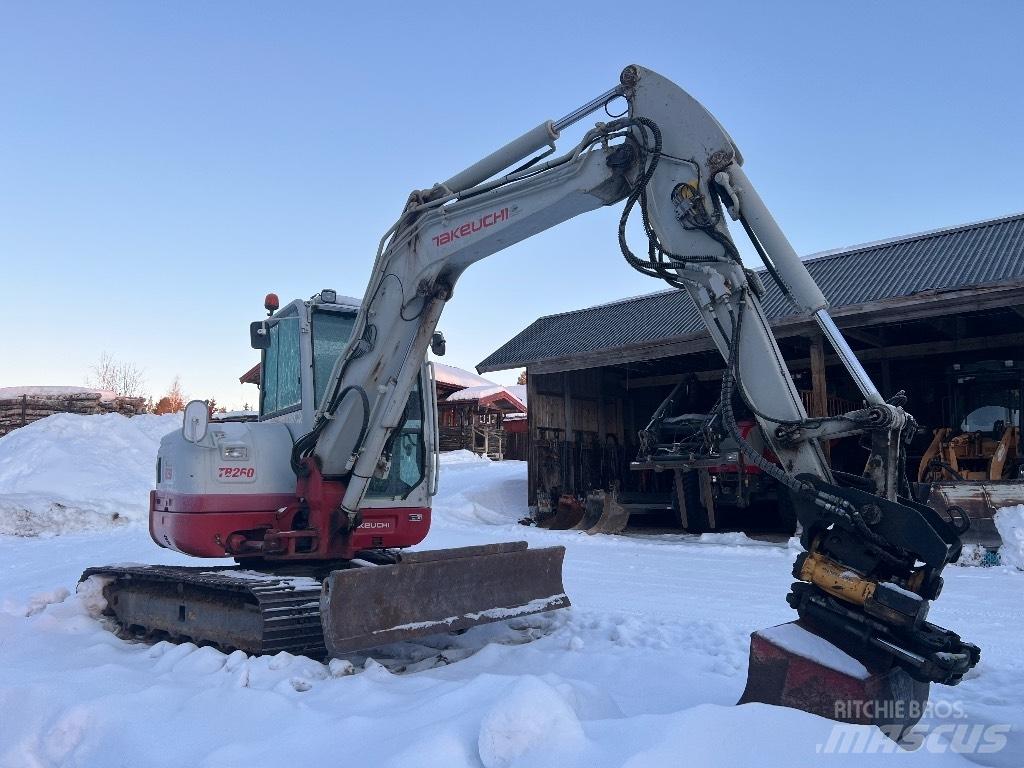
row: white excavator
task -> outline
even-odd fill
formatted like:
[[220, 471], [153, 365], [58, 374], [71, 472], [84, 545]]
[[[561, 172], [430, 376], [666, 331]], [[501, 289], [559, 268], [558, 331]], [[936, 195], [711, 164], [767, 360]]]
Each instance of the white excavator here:
[[[718, 415], [749, 461], [773, 478], [796, 510], [803, 546], [788, 599], [806, 628], [855, 657], [881, 658], [916, 683], [956, 684], [978, 661], [979, 649], [926, 620], [928, 605], [941, 592], [943, 567], [959, 557], [961, 526], [911, 499], [905, 468], [906, 448], [917, 427], [901, 395], [885, 401], [828, 315], [828, 304], [743, 170], [743, 156], [709, 111], [668, 79], [639, 66], [628, 66], [616, 86], [557, 121], [543, 123], [447, 180], [411, 194], [397, 221], [382, 238], [363, 299], [340, 298], [333, 290], [280, 307], [268, 296], [268, 317], [251, 325], [251, 344], [263, 352], [260, 421], [211, 423], [201, 402], [188, 405], [183, 429], [162, 440], [149, 524], [155, 543], [196, 557], [236, 559], [234, 567], [109, 566], [89, 569], [82, 578], [102, 577], [109, 610], [124, 631], [262, 653], [282, 651], [334, 657], [364, 648], [570, 605], [561, 581], [563, 547], [531, 549], [521, 542], [434, 551], [402, 551], [425, 539], [438, 479], [435, 400], [426, 352], [444, 352], [437, 322], [463, 271], [477, 261], [584, 212], [621, 203], [617, 242], [629, 266], [689, 293], [726, 363]], [[761, 307], [763, 285], [742, 262], [725, 219], [738, 221], [778, 286], [798, 311], [813, 316], [860, 391], [863, 407], [840, 416], [808, 418]], [[870, 448], [863, 477], [832, 472], [819, 441], [858, 433]], [[754, 416], [778, 463], [748, 444], [737, 425], [734, 410], [741, 401]], [[602, 109], [609, 114], [563, 155], [554, 152], [561, 131]], [[627, 222], [639, 210], [643, 246], [634, 252], [627, 239]], [[754, 676], [771, 674], [752, 664], [747, 691], [767, 688]], [[612, 117], [609, 105], [625, 101], [625, 111]]]

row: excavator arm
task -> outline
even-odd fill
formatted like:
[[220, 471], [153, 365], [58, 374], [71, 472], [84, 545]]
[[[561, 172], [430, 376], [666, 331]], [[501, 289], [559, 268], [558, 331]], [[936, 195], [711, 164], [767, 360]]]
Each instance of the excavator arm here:
[[[929, 601], [940, 594], [942, 567], [959, 557], [959, 529], [929, 508], [911, 501], [905, 478], [906, 446], [917, 426], [899, 396], [885, 402], [827, 313], [827, 302], [743, 170], [743, 157], [730, 137], [707, 110], [676, 85], [649, 70], [630, 65], [617, 86], [558, 121], [546, 122], [444, 182], [412, 194], [395, 225], [383, 237], [350, 342], [335, 366], [312, 430], [294, 444], [293, 465], [300, 474], [314, 466], [326, 477], [345, 483], [337, 519], [351, 530], [359, 524], [359, 508], [371, 479], [387, 470], [391, 434], [397, 428], [443, 308], [463, 271], [477, 261], [586, 211], [623, 202], [618, 241], [630, 266], [688, 292], [726, 363], [720, 403], [722, 421], [750, 459], [778, 481], [796, 508], [806, 552], [798, 558], [790, 604], [827, 637], [888, 654], [918, 679], [953, 684], [978, 661], [978, 649], [925, 620]], [[726, 215], [740, 223], [773, 279], [798, 311], [812, 315], [862, 393], [863, 407], [841, 416], [809, 419], [761, 307], [763, 285], [742, 263], [726, 222]], [[864, 477], [836, 477], [823, 456], [820, 439], [861, 433], [871, 447]], [[629, 106], [622, 116], [595, 124], [569, 152], [555, 157], [554, 143], [562, 130], [621, 97]], [[780, 464], [769, 463], [741, 436], [732, 410], [740, 400], [753, 412]], [[627, 221], [638, 208], [646, 241], [638, 256], [627, 241]]]

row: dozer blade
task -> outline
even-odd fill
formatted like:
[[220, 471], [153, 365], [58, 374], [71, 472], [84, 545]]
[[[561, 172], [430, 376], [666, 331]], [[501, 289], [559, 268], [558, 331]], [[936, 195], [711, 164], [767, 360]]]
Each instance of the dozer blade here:
[[331, 571], [324, 582], [320, 604], [325, 643], [329, 656], [340, 656], [352, 651], [438, 633], [461, 630], [481, 624], [570, 606], [562, 582], [563, 546], [529, 550], [525, 541], [403, 554], [400, 563]]
[[630, 516], [628, 510], [618, 503], [616, 492], [594, 491], [587, 495], [585, 511], [582, 519], [574, 526], [574, 530], [583, 530], [591, 534], [600, 533], [619, 533], [627, 527]]

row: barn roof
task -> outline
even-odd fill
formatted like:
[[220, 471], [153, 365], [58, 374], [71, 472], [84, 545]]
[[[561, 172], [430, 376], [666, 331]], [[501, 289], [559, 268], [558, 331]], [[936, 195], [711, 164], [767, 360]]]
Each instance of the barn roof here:
[[[1000, 283], [1024, 281], [1024, 213], [817, 254], [805, 259], [806, 266], [833, 308], [846, 308], [930, 292], [935, 293]], [[706, 335], [703, 325], [686, 292], [672, 289], [579, 310], [539, 318], [481, 362], [476, 370], [484, 372], [516, 368], [551, 360], [592, 355], [596, 353]], [[797, 313], [764, 270], [759, 273], [765, 286], [764, 307], [773, 324]]]

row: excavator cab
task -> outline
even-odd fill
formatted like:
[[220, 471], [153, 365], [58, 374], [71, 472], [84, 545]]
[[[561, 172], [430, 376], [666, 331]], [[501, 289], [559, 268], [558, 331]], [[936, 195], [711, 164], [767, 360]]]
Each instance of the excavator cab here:
[[[254, 323], [251, 334], [262, 351], [260, 374], [260, 421], [281, 422], [287, 426], [294, 442], [312, 430], [317, 412], [322, 408], [332, 370], [348, 344], [359, 308], [359, 299], [339, 295], [333, 290], [324, 290], [307, 300], [295, 300], [274, 312], [267, 320]], [[432, 367], [424, 363], [409, 395], [401, 422], [389, 439], [381, 469], [370, 482], [365, 501], [366, 506], [382, 506], [382, 500], [415, 502], [415, 506], [427, 506], [436, 484], [437, 466], [431, 455], [436, 449], [436, 423], [431, 416], [434, 405]]]

